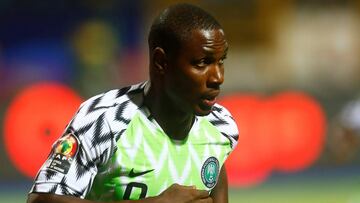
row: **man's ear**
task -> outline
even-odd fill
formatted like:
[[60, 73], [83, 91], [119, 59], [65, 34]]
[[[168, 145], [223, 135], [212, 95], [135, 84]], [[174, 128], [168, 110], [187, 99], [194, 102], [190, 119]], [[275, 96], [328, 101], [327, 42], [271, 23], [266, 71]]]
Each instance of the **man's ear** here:
[[160, 47], [156, 47], [153, 51], [152, 57], [154, 65], [155, 71], [161, 74], [163, 74], [167, 68], [168, 64], [166, 55], [165, 51], [161, 48]]

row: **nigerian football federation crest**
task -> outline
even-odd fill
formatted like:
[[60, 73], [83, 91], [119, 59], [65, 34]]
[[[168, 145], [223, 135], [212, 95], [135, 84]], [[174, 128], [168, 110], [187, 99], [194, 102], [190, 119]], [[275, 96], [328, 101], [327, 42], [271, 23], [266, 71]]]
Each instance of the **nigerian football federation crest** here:
[[201, 170], [201, 177], [202, 181], [206, 187], [211, 188], [213, 188], [216, 184], [218, 178], [219, 172], [219, 161], [214, 157], [209, 157], [204, 163]]

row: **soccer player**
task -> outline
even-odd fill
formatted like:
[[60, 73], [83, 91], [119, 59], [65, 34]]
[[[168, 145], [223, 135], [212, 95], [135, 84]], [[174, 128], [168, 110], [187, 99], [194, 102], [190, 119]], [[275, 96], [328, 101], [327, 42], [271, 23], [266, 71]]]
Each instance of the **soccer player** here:
[[54, 145], [51, 153], [36, 177], [28, 198], [28, 203], [50, 202], [54, 203], [73, 202], [120, 202], [158, 203], [213, 202], [222, 203], [228, 201], [227, 175], [223, 166], [226, 159], [237, 144], [238, 132], [235, 122], [227, 110], [215, 102], [220, 92], [220, 87], [224, 80], [224, 62], [229, 48], [222, 27], [212, 16], [200, 8], [187, 4], [178, 4], [165, 9], [153, 22], [148, 38], [150, 61], [149, 70], [151, 79], [139, 84], [111, 91], [95, 96], [84, 102], [68, 125], [63, 135]]

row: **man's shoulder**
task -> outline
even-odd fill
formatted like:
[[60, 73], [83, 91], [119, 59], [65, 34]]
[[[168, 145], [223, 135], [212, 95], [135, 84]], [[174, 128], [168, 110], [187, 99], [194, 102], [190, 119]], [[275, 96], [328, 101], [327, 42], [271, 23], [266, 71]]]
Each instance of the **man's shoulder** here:
[[234, 119], [229, 111], [223, 106], [219, 104], [215, 104], [212, 109], [211, 113], [205, 117], [208, 121], [216, 127], [222, 129], [222, 132], [225, 128], [226, 130], [224, 131], [229, 131], [231, 128], [232, 130], [231, 131], [236, 131], [237, 133], [237, 126]]
[[140, 105], [141, 99], [143, 98], [135, 98], [138, 97], [142, 97], [142, 94], [144, 83], [128, 86], [118, 89], [114, 89], [94, 96], [88, 99], [80, 105], [79, 113], [80, 112], [88, 114], [97, 111], [103, 111], [103, 112], [117, 109], [117, 107], [123, 108], [127, 107], [131, 105]]
[[223, 106], [217, 103], [213, 106], [212, 111], [209, 115], [205, 116], [210, 120], [222, 120], [230, 122], [234, 120], [230, 112]]
[[219, 104], [214, 104], [213, 108], [211, 113], [205, 117], [210, 123], [220, 131], [220, 133], [229, 139], [232, 146], [235, 147], [238, 139], [238, 130], [237, 125], [234, 119], [231, 114], [226, 108]]
[[104, 140], [115, 135], [114, 139], [118, 140], [122, 133], [128, 126], [142, 103], [143, 97], [142, 91], [143, 89], [143, 84], [138, 84], [118, 89], [114, 89], [92, 97], [84, 102], [80, 107], [78, 111], [70, 122], [69, 126], [74, 133], [78, 136], [86, 136], [93, 140], [100, 137]]

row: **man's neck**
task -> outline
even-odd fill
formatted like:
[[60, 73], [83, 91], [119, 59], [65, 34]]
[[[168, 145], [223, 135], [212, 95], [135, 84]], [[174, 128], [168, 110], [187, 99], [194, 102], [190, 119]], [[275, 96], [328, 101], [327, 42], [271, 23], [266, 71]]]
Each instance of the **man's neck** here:
[[169, 99], [151, 89], [144, 95], [144, 101], [151, 114], [167, 135], [171, 138], [177, 140], [181, 140], [185, 139], [188, 135], [194, 122], [195, 117], [194, 114], [185, 112], [180, 109], [175, 105]]

